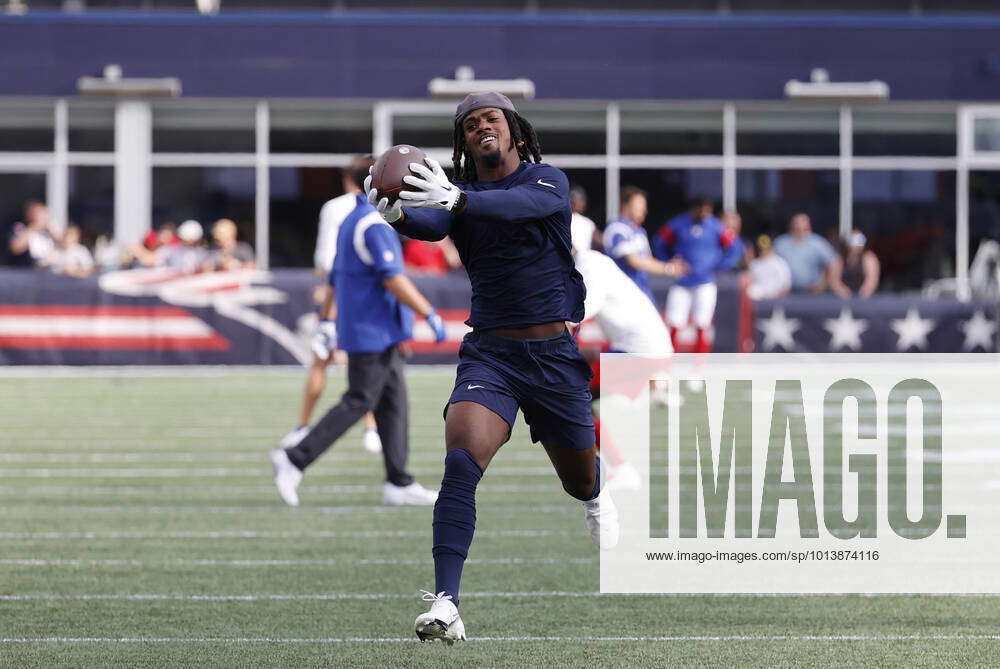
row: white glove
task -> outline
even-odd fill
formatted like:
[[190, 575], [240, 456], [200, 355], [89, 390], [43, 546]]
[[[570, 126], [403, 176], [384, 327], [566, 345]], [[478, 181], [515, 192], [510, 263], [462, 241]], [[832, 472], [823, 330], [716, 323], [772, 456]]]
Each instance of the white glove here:
[[373, 167], [369, 167], [369, 176], [365, 178], [363, 188], [369, 203], [375, 206], [379, 214], [390, 224], [399, 220], [402, 216], [402, 202], [398, 199], [390, 206], [387, 198], [379, 198], [376, 189], [371, 187]]
[[337, 343], [337, 335], [335, 322], [331, 320], [320, 320], [314, 332], [310, 342], [311, 348], [316, 357], [322, 360], [327, 360], [332, 352], [336, 349]]
[[419, 191], [400, 191], [399, 198], [409, 207], [426, 207], [449, 211], [454, 208], [462, 192], [455, 185], [451, 183], [438, 162], [426, 156], [425, 161], [430, 168], [419, 163], [409, 163], [410, 171], [420, 176], [403, 176], [404, 183], [414, 186]]

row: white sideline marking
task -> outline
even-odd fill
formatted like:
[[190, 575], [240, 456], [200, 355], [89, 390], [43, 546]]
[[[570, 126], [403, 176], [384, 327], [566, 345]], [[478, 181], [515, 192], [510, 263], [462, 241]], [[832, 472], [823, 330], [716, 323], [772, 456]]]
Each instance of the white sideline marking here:
[[[212, 559], [137, 560], [133, 559], [49, 559], [13, 558], [0, 560], [1, 566], [91, 566], [104, 567], [127, 566], [223, 566], [246, 567], [297, 566], [328, 566], [341, 565], [364, 566], [423, 565], [433, 564], [432, 559], [409, 559], [387, 558], [363, 559], [261, 559], [257, 560], [243, 559], [232, 560]], [[597, 562], [597, 558], [498, 558], [466, 559], [466, 565], [515, 565], [592, 564]]]
[[[279, 594], [208, 595], [156, 594], [68, 594], [37, 593], [33, 594], [0, 595], [0, 601], [179, 601], [202, 602], [235, 601], [257, 602], [262, 601], [359, 601], [415, 599], [415, 594], [384, 593]], [[548, 597], [571, 598], [594, 598], [609, 597], [677, 599], [682, 598], [719, 598], [723, 599], [856, 597], [863, 598], [908, 597], [982, 598], [999, 597], [1000, 593], [867, 593], [847, 595], [835, 593], [790, 594], [786, 593], [637, 593], [629, 594], [611, 593], [607, 594], [591, 591], [533, 591], [529, 592], [480, 592], [462, 593], [462, 599], [544, 598]]]
[[[0, 515], [7, 515], [31, 517], [45, 514], [88, 515], [111, 514], [185, 514], [190, 513], [214, 515], [282, 514], [311, 512], [330, 515], [383, 515], [404, 512], [429, 512], [431, 506], [322, 506], [308, 507], [292, 510], [277, 502], [273, 505], [239, 506], [146, 506], [139, 504], [115, 506], [44, 506], [40, 508], [29, 506], [0, 507]], [[478, 512], [497, 511], [516, 514], [537, 513], [555, 514], [562, 513], [579, 513], [579, 506], [568, 503], [561, 505], [539, 506], [523, 505], [493, 505]]]
[[[0, 477], [8, 479], [29, 478], [175, 478], [229, 478], [236, 477], [253, 478], [270, 477], [270, 467], [262, 464], [255, 468], [171, 468], [74, 469], [70, 468], [64, 469], [0, 469]], [[490, 470], [490, 477], [509, 477], [542, 476], [555, 477], [551, 467], [498, 467]], [[410, 472], [420, 475], [441, 475], [441, 466], [433, 467], [413, 467]], [[310, 478], [331, 478], [345, 476], [356, 476], [358, 472], [348, 471], [337, 471], [326, 473], [318, 473]]]
[[[47, 495], [95, 495], [150, 494], [199, 492], [203, 497], [206, 490], [204, 486], [164, 485], [151, 486], [34, 486], [26, 487], [0, 486], [0, 496], [7, 495], [23, 496], [27, 494]], [[477, 494], [502, 493], [561, 492], [558, 482], [554, 481], [547, 484], [530, 485], [518, 484], [488, 484], [479, 489]], [[383, 485], [349, 484], [331, 485], [308, 486], [308, 493], [313, 494], [380, 493]], [[253, 486], [226, 486], [210, 497], [230, 498], [234, 493], [257, 493], [273, 495], [275, 489], [272, 483]]]
[[[304, 379], [305, 367], [297, 365], [185, 365], [181, 366], [163, 365], [81, 366], [10, 366], [0, 367], [0, 378], [78, 378], [133, 377], [137, 378], [158, 377], [188, 378], [193, 377], [260, 376], [287, 376]], [[457, 366], [450, 364], [407, 365], [407, 376], [454, 376]], [[346, 376], [346, 369], [340, 366], [331, 366], [328, 370], [328, 377]]]
[[[1000, 635], [963, 634], [959, 635], [932, 634], [928, 635], [742, 635], [612, 636], [605, 637], [593, 636], [534, 636], [470, 637], [467, 642], [578, 642], [604, 643], [641, 642], [691, 642], [784, 641], [858, 641], [877, 642], [900, 641], [957, 641], [1000, 640]], [[71, 644], [98, 643], [222, 643], [255, 644], [259, 643], [304, 644], [393, 643], [420, 643], [412, 637], [281, 638], [265, 637], [230, 638], [224, 637], [129, 637], [122, 638], [102, 637], [20, 637], [16, 638], [0, 638], [0, 643], [15, 644], [48, 643]]]
[[[0, 532], [0, 539], [23, 540], [55, 540], [78, 539], [94, 540], [107, 539], [269, 539], [274, 538], [285, 539], [308, 538], [380, 538], [429, 537], [432, 531], [428, 528], [424, 530], [316, 531], [117, 531], [51, 532]], [[581, 533], [562, 530], [481, 530], [476, 533], [476, 537], [534, 537], [575, 536]]]

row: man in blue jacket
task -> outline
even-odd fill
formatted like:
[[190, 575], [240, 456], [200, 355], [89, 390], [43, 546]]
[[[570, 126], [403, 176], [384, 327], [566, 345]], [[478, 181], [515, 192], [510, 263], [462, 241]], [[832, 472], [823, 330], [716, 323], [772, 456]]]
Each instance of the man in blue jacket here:
[[337, 405], [330, 409], [298, 444], [289, 448], [276, 448], [270, 453], [277, 487], [282, 499], [291, 506], [298, 506], [299, 500], [297, 490], [305, 469], [368, 411], [373, 411], [377, 422], [387, 479], [383, 488], [382, 503], [396, 505], [431, 505], [438, 493], [421, 487], [406, 470], [408, 454], [408, 404], [404, 373], [404, 358], [397, 345], [412, 337], [413, 311], [425, 316], [439, 343], [446, 337], [443, 321], [403, 272], [402, 249], [397, 235], [362, 194], [358, 194], [354, 211], [342, 223], [337, 242], [337, 252], [329, 280], [336, 293], [338, 346], [348, 353], [348, 388]]

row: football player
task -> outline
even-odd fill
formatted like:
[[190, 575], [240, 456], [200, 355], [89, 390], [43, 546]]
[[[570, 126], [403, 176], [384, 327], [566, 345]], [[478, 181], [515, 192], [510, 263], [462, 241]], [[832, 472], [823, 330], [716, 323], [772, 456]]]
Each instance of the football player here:
[[531, 440], [542, 443], [567, 494], [581, 501], [591, 536], [603, 547], [612, 547], [618, 540], [617, 511], [607, 494], [601, 494], [600, 464], [595, 447], [589, 383], [591, 372], [566, 324], [583, 319], [585, 289], [571, 252], [569, 185], [564, 172], [542, 163], [538, 135], [505, 95], [489, 92], [469, 95], [457, 106], [453, 129], [455, 180], [454, 184], [435, 160], [409, 164], [414, 175], [402, 178], [408, 186], [392, 204], [366, 182], [365, 189], [387, 221], [406, 236], [434, 241], [450, 235], [472, 282], [471, 331], [462, 343], [455, 387], [444, 410], [446, 450], [444, 474], [433, 519], [434, 592], [424, 592], [431, 609], [416, 619], [416, 633], [421, 640], [440, 640], [448, 644], [465, 638], [465, 627], [458, 611], [461, 574], [475, 530], [476, 487], [497, 451], [508, 440], [519, 408], [530, 428]]

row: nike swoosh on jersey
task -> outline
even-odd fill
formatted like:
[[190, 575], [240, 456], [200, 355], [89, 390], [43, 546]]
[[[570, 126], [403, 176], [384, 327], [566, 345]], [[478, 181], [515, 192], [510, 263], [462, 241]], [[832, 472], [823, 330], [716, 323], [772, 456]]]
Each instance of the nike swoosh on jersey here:
[[468, 390], [476, 389], [480, 388], [484, 388], [484, 386], [480, 385], [475, 385], [469, 384], [467, 387]]
[[541, 179], [540, 178], [537, 182], [538, 184], [549, 187], [554, 189], [557, 187], [553, 184], [552, 184], [545, 182]]

